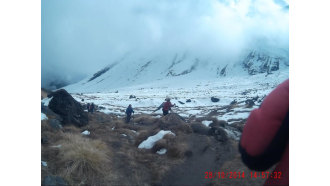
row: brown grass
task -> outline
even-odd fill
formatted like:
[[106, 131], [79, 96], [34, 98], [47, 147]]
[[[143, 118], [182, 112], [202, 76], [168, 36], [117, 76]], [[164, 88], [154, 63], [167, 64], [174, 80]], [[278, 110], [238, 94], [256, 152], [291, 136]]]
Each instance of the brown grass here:
[[81, 133], [81, 129], [73, 125], [67, 125], [63, 127], [62, 130], [64, 133], [75, 133], [73, 134]]
[[154, 125], [156, 123], [157, 119], [158, 118], [152, 118], [151, 116], [142, 114], [143, 115], [139, 115], [135, 116], [134, 121], [136, 123], [140, 125], [145, 125], [149, 126], [150, 125]]
[[157, 141], [153, 147], [152, 150], [152, 152], [156, 153], [157, 151], [163, 148], [167, 148], [168, 146], [168, 140], [164, 139], [160, 139], [162, 140]]
[[106, 173], [109, 174], [109, 168], [105, 165], [109, 165], [110, 161], [109, 157], [110, 153], [106, 145], [102, 141], [98, 140], [92, 140], [84, 137], [79, 134], [65, 134], [60, 142], [62, 145], [59, 152], [60, 161], [59, 163], [63, 165], [61, 175], [65, 178], [72, 184], [77, 184], [82, 182], [79, 181], [83, 181], [83, 183], [90, 185], [98, 185], [104, 183], [105, 179]]
[[188, 147], [187, 144], [182, 141], [181, 141], [177, 139], [169, 141], [167, 151], [167, 155], [172, 158], [184, 158], [186, 152]]

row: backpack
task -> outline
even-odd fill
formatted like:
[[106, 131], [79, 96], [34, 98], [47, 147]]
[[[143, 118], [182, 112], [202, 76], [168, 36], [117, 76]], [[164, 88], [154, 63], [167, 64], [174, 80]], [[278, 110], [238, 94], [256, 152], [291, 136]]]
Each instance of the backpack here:
[[171, 104], [171, 102], [165, 102], [163, 105], [163, 110], [167, 111], [170, 110]]

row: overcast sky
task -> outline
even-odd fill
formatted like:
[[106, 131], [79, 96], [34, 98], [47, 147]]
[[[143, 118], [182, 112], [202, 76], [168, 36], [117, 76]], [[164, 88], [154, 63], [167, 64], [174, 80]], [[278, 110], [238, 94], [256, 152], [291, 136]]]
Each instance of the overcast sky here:
[[235, 55], [242, 49], [260, 44], [288, 49], [289, 35], [288, 1], [278, 0], [173, 0], [42, 0], [41, 15], [42, 61], [42, 86], [46, 87], [50, 81], [61, 80], [72, 82], [76, 81], [87, 75], [92, 74], [127, 53], [133, 51], [143, 54], [164, 52], [164, 53], [191, 51], [198, 55], [208, 55], [214, 53], [220, 53], [229, 57]]

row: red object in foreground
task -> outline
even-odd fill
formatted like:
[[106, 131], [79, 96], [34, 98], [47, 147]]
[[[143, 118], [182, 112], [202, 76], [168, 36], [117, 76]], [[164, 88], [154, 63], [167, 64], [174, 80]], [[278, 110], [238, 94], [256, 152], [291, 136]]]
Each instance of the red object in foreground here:
[[287, 80], [281, 84], [267, 96], [260, 107], [252, 111], [244, 127], [239, 145], [239, 149], [241, 153], [243, 162], [251, 169], [258, 171], [263, 171], [268, 169], [274, 164], [278, 163], [273, 172], [282, 172], [281, 179], [275, 179], [269, 176], [264, 185], [289, 185], [289, 80]]

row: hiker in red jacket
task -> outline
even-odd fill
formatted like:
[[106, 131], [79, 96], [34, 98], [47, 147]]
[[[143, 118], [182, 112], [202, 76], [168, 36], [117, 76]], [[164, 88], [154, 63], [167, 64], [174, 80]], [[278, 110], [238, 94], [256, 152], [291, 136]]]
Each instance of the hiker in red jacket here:
[[170, 108], [176, 105], [174, 104], [172, 105], [171, 101], [170, 103], [170, 98], [168, 97], [165, 98], [166, 102], [163, 103], [163, 110], [162, 108], [163, 114], [164, 116], [168, 114], [170, 112], [168, 111], [172, 109]]
[[265, 183], [265, 185], [289, 185], [289, 80], [286, 80], [281, 84], [266, 97], [259, 109], [253, 110], [248, 118], [243, 130], [239, 145], [239, 150], [242, 156], [242, 160], [250, 169], [258, 171], [265, 171], [275, 164], [278, 163], [273, 172], [269, 172], [268, 178]]

